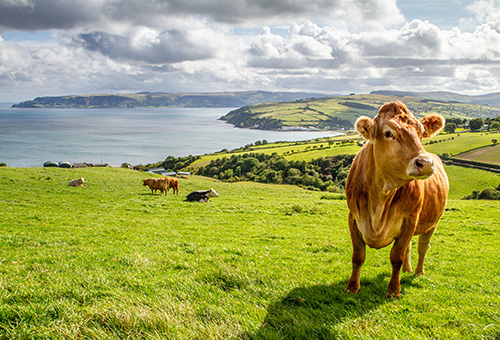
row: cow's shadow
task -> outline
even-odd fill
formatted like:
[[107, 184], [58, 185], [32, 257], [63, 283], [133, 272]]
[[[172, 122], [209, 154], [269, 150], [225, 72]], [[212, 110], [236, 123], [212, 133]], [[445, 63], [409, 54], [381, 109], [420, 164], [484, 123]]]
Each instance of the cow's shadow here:
[[[376, 278], [361, 280], [361, 291], [357, 294], [344, 293], [347, 281], [343, 281], [329, 285], [318, 285], [294, 289], [279, 301], [271, 305], [267, 311], [267, 315], [257, 330], [253, 332], [247, 332], [241, 335], [241, 339], [334, 339], [345, 338], [336, 330], [342, 328], [342, 324], [348, 322], [354, 322], [360, 317], [384, 304], [396, 301], [385, 297], [390, 274], [380, 274]], [[401, 277], [402, 286], [415, 286], [412, 276]]]

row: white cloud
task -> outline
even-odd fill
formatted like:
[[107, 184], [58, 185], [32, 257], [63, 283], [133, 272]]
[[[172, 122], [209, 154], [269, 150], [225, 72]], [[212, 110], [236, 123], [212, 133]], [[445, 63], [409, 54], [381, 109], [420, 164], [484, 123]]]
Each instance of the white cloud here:
[[[382, 88], [394, 88], [408, 90], [446, 90], [482, 93], [500, 91], [500, 39], [499, 0], [477, 0], [467, 8], [475, 14], [476, 29], [465, 33], [458, 28], [444, 30], [424, 19], [405, 22], [394, 0], [370, 0], [362, 2], [353, 0], [283, 0], [275, 1], [201, 0], [185, 1], [181, 0], [153, 1], [124, 0], [119, 2], [106, 0], [71, 1], [67, 0], [23, 1], [0, 0], [0, 30], [20, 29], [24, 30], [53, 29], [54, 39], [53, 43], [3, 41], [0, 37], [0, 101], [19, 101], [42, 95], [59, 95], [73, 93], [159, 91], [226, 91], [256, 89], [279, 90], [307, 90], [334, 93], [362, 92]], [[243, 35], [233, 34], [240, 28], [260, 29], [260, 33]]]

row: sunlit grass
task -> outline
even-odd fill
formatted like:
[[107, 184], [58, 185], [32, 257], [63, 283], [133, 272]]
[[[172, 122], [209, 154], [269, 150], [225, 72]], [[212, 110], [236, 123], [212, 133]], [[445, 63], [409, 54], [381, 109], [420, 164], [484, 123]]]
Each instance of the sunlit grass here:
[[[386, 300], [385, 295], [390, 274], [389, 248], [368, 251], [367, 261], [363, 268], [360, 294], [352, 295], [343, 292], [350, 273], [351, 249], [345, 201], [326, 193], [308, 191], [290, 186], [274, 186], [251, 183], [223, 183], [197, 177], [180, 180], [180, 196], [155, 196], [141, 183], [146, 174], [122, 169], [0, 168], [0, 338], [101, 339], [117, 338], [210, 339], [413, 339], [494, 339], [500, 336], [500, 299], [497, 287], [500, 283], [499, 256], [497, 242], [500, 235], [499, 202], [450, 200], [431, 243], [426, 262], [426, 277], [402, 276], [403, 297], [399, 300]], [[213, 187], [220, 195], [206, 204], [185, 202], [185, 196], [189, 191]], [[458, 176], [463, 176], [461, 168], [448, 167], [453, 196]], [[83, 176], [87, 184], [80, 188], [66, 186], [68, 181]], [[464, 192], [476, 188], [477, 182], [463, 181], [471, 186], [459, 189]]]

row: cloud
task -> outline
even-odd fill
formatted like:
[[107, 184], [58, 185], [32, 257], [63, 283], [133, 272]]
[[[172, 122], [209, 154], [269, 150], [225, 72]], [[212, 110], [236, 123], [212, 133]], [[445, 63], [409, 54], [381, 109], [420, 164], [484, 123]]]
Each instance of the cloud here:
[[476, 0], [467, 6], [467, 10], [471, 12], [475, 15], [475, 21], [482, 23], [488, 23], [490, 27], [494, 28], [498, 32], [500, 32], [500, 0]]
[[273, 90], [307, 90], [331, 93], [344, 93], [369, 91], [379, 88], [394, 88], [404, 90], [439, 90], [485, 92], [500, 91], [500, 9], [499, 0], [476, 0], [467, 9], [474, 14], [475, 29], [463, 33], [459, 28], [444, 30], [426, 20], [405, 21], [394, 0], [313, 0], [306, 2], [302, 0], [211, 0], [168, 0], [164, 1], [146, 0], [91, 0], [81, 1], [59, 0], [0, 0], [0, 30], [52, 30], [54, 38], [51, 42], [3, 41], [0, 37], [0, 101], [29, 99], [35, 96], [75, 93], [104, 93], [154, 91], [224, 91], [258, 89]]
[[189, 32], [185, 32], [174, 30], [159, 32], [145, 27], [141, 27], [125, 36], [115, 35], [104, 32], [81, 33], [72, 41], [76, 45], [81, 46], [91, 51], [97, 51], [109, 57], [114, 60], [119, 60], [138, 61], [153, 64], [164, 64], [206, 59], [214, 56], [215, 52], [211, 46], [204, 44], [199, 37], [194, 36]]
[[67, 29], [76, 28], [107, 27], [115, 25], [151, 26], [159, 28], [168, 27], [168, 20], [174, 18], [204, 18], [217, 23], [253, 25], [257, 22], [273, 24], [288, 22], [292, 20], [302, 20], [307, 17], [320, 19], [325, 22], [351, 22], [357, 25], [361, 23], [383, 25], [392, 25], [402, 23], [404, 19], [396, 5], [396, 0], [367, 0], [362, 2], [355, 0], [310, 0], [306, 2], [302, 0], [189, 0], [166, 0], [162, 1], [150, 0], [124, 0], [120, 1], [108, 0], [91, 0], [81, 1], [59, 0], [0, 0], [0, 27], [23, 30]]
[[99, 0], [78, 1], [56, 0], [45, 0], [41, 1], [31, 0], [0, 0], [0, 28], [18, 29], [27, 31], [32, 30], [63, 29], [69, 29], [78, 27], [84, 24], [94, 23], [102, 18], [99, 11]]

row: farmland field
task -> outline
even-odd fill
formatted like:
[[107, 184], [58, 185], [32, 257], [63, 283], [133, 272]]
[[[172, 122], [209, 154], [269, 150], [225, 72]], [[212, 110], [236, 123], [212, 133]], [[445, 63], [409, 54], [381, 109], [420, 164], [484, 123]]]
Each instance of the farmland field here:
[[485, 118], [493, 118], [500, 115], [500, 108], [493, 106], [434, 100], [404, 96], [389, 96], [373, 94], [358, 95], [323, 98], [313, 98], [289, 102], [258, 104], [244, 107], [230, 112], [222, 118], [235, 125], [241, 127], [272, 129], [278, 129], [282, 127], [302, 127], [309, 128], [313, 127], [322, 129], [339, 127], [351, 127], [359, 116], [364, 115], [373, 117], [384, 103], [399, 100], [406, 104], [413, 114], [420, 118], [430, 113], [438, 113], [447, 118], [471, 119], [480, 117]]
[[500, 145], [496, 145], [494, 146], [490, 146], [483, 148], [477, 149], [460, 155], [460, 159], [461, 158], [468, 160], [472, 160], [480, 162], [500, 165]]
[[[214, 159], [239, 155], [252, 152], [269, 154], [276, 153], [284, 156], [288, 161], [297, 160], [303, 160], [308, 161], [322, 157], [357, 153], [361, 147], [356, 143], [363, 140], [359, 134], [351, 132], [350, 133], [329, 138], [322, 138], [310, 141], [302, 142], [282, 142], [258, 145], [254, 145], [234, 150], [201, 156], [201, 158], [190, 165], [193, 169], [205, 165]], [[476, 133], [455, 133], [449, 134], [443, 133], [428, 139], [423, 139], [424, 146], [427, 151], [437, 154], [447, 153], [453, 156], [471, 150], [481, 147], [492, 145], [491, 139], [500, 139], [500, 133]], [[492, 152], [496, 157], [493, 158], [496, 162], [500, 162], [500, 153]], [[487, 156], [486, 162], [491, 162], [491, 157]], [[351, 142], [344, 143], [346, 140]]]
[[[500, 176], [491, 173], [448, 166], [451, 188], [449, 203], [432, 240], [426, 261], [426, 277], [402, 274], [402, 299], [385, 299], [385, 293], [390, 275], [389, 248], [368, 251], [362, 275], [360, 292], [356, 295], [343, 293], [350, 273], [351, 246], [347, 225], [347, 207], [340, 195], [304, 190], [290, 186], [277, 186], [252, 183], [225, 183], [195, 176], [180, 180], [180, 196], [153, 195], [142, 183], [145, 173], [117, 168], [58, 169], [50, 168], [0, 168], [0, 338], [19, 339], [346, 339], [498, 339], [500, 335], [500, 257], [498, 246], [500, 218], [498, 201], [462, 201], [463, 194], [500, 184]], [[206, 204], [185, 202], [185, 195], [191, 191], [212, 187], [221, 195]], [[68, 180], [85, 177], [85, 187], [68, 187]]]

